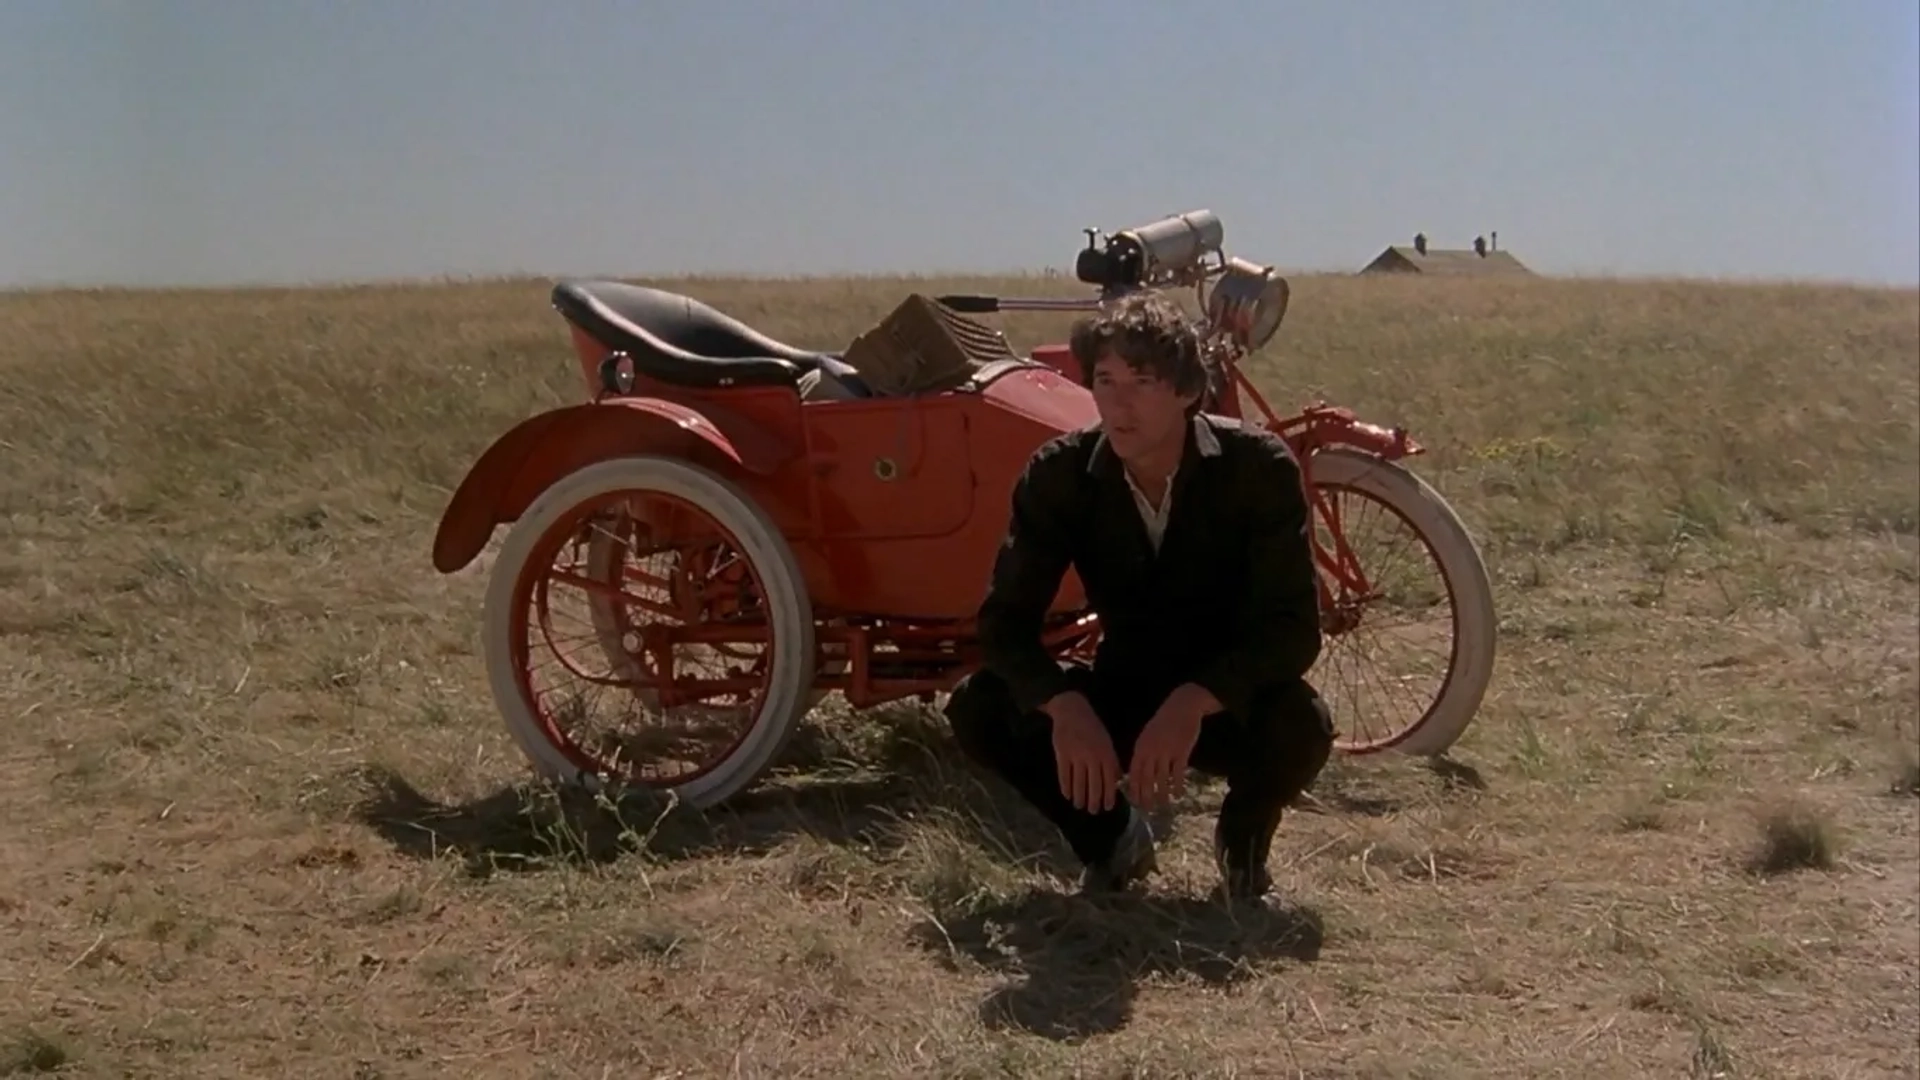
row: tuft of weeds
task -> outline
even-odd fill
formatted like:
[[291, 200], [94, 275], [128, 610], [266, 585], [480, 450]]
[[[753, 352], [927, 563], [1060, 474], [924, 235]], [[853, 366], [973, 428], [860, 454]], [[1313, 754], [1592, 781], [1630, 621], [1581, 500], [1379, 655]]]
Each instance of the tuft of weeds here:
[[1837, 827], [1824, 813], [1804, 803], [1794, 802], [1769, 808], [1759, 821], [1759, 841], [1748, 861], [1749, 870], [1758, 875], [1772, 876], [1803, 870], [1831, 870], [1838, 857], [1840, 839]]

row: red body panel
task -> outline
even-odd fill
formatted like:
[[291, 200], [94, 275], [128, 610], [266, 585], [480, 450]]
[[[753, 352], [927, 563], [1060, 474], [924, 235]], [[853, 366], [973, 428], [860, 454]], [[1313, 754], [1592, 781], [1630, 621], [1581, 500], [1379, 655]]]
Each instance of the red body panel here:
[[[795, 540], [818, 613], [823, 617], [845, 614], [922, 621], [966, 620], [976, 612], [1004, 533], [1012, 486], [1034, 450], [1049, 437], [1096, 421], [1090, 396], [1052, 370], [1029, 368], [1002, 374], [982, 391], [811, 404], [802, 411], [813, 468], [813, 495], [819, 510], [815, 528]], [[1077, 580], [1069, 580], [1056, 604], [1064, 611], [1084, 604]], [[755, 498], [774, 498], [775, 478], [745, 478]]]
[[[793, 546], [819, 617], [861, 616], [935, 623], [970, 619], [978, 608], [1004, 529], [1012, 486], [1035, 448], [1053, 435], [1097, 422], [1090, 394], [1053, 369], [1028, 366], [1004, 372], [981, 391], [801, 404], [791, 389], [753, 388], [701, 391], [638, 378], [630, 394], [550, 411], [521, 422], [486, 450], [457, 490], [443, 518], [434, 544], [434, 564], [444, 572], [463, 566], [481, 551], [495, 526], [515, 520], [542, 489], [585, 464], [622, 454], [670, 453], [719, 468], [774, 519]], [[1058, 611], [1075, 610], [1085, 602], [1076, 577], [1069, 575], [1056, 602]]]

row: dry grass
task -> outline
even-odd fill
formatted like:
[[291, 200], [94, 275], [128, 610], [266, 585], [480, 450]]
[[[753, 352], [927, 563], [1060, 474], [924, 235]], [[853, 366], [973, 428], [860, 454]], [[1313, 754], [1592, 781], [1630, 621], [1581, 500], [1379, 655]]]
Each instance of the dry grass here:
[[[1277, 842], [1284, 909], [1240, 922], [1208, 906], [1203, 840], [1217, 788], [1192, 794], [1151, 897], [1096, 906], [1065, 899], [1066, 857], [1031, 817], [975, 781], [927, 713], [822, 717], [779, 776], [736, 808], [703, 816], [558, 798], [532, 790], [488, 703], [475, 645], [483, 577], [433, 575], [427, 541], [450, 488], [489, 439], [532, 409], [579, 398], [573, 364], [540, 283], [306, 292], [28, 295], [0, 300], [0, 823], [0, 1074], [223, 1076], [1912, 1076], [1920, 1066], [1920, 805], [1916, 795], [1916, 532], [1920, 530], [1920, 299], [1913, 293], [1655, 283], [1305, 280], [1260, 379], [1281, 403], [1324, 395], [1413, 428], [1435, 451], [1419, 465], [1483, 538], [1503, 614], [1503, 659], [1485, 710], [1445, 771], [1398, 762], [1339, 762]], [[810, 343], [841, 342], [889, 309], [907, 283], [700, 283], [688, 287], [780, 335]], [[1061, 332], [1055, 318], [1011, 323], [1020, 344]]]

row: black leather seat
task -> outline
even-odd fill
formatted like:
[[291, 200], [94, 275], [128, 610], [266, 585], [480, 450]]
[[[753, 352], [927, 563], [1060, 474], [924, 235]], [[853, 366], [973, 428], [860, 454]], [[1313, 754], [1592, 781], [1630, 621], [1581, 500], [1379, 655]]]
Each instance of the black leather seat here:
[[613, 281], [562, 281], [553, 288], [551, 300], [558, 313], [606, 347], [630, 355], [637, 370], [660, 381], [696, 388], [739, 386], [793, 386], [803, 373], [822, 366], [863, 396], [867, 393], [854, 370], [833, 354], [796, 348], [777, 340], [691, 297], [663, 290]]

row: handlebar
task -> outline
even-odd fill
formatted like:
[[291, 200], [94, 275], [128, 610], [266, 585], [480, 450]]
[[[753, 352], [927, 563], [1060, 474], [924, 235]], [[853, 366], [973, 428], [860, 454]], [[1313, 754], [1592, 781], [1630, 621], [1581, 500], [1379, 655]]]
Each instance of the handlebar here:
[[1013, 311], [1097, 311], [1101, 305], [1100, 298], [1074, 299], [1014, 298], [975, 294], [954, 294], [934, 297], [937, 302], [957, 312], [969, 314], [989, 314]]
[[1000, 299], [992, 296], [974, 294], [968, 295], [955, 294], [935, 297], [937, 302], [957, 312], [968, 314], [990, 314], [1000, 312]]

